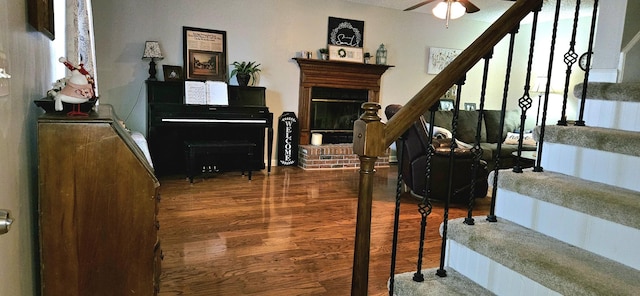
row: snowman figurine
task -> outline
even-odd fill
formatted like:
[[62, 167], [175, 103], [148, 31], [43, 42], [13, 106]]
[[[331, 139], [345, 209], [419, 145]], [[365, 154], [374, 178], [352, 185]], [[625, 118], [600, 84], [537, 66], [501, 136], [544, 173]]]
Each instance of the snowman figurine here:
[[85, 116], [89, 114], [80, 111], [80, 104], [87, 102], [94, 97], [94, 92], [93, 79], [84, 68], [82, 63], [76, 66], [67, 61], [65, 58], [62, 57], [58, 60], [65, 65], [71, 72], [71, 76], [67, 81], [64, 87], [54, 96], [55, 104], [55, 111], [63, 111], [63, 102], [73, 104], [73, 110], [67, 114], [69, 115], [78, 115]]

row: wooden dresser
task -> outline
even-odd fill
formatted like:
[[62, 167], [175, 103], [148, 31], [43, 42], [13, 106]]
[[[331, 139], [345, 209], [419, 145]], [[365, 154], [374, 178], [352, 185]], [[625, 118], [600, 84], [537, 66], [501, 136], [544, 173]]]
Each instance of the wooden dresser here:
[[156, 219], [159, 183], [145, 157], [128, 132], [120, 125], [111, 105], [100, 105], [99, 112], [93, 112], [87, 117], [70, 117], [65, 114], [46, 113], [38, 119], [39, 197], [39, 234], [42, 295], [157, 295], [159, 284], [161, 249], [157, 234], [159, 226]]

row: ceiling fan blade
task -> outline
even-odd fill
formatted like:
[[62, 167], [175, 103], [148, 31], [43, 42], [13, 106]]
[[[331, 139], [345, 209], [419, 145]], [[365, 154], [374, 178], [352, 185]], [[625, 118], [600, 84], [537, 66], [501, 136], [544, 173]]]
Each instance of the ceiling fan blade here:
[[466, 9], [466, 13], [474, 13], [480, 10], [478, 7], [473, 4], [468, 0], [458, 0], [459, 3], [463, 5]]
[[423, 1], [404, 10], [405, 11], [410, 11], [416, 9], [432, 2], [436, 0], [425, 0], [427, 1]]

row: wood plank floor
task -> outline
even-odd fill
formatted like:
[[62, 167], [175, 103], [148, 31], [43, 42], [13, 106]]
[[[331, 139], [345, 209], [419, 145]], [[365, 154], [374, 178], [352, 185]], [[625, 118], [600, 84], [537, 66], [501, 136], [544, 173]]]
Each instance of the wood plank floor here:
[[[255, 172], [251, 181], [237, 173], [219, 174], [206, 179], [197, 178], [192, 185], [182, 177], [162, 178], [160, 190], [162, 199], [159, 205], [160, 238], [164, 256], [162, 270], [160, 295], [350, 295], [359, 172], [353, 169], [339, 170], [307, 171], [294, 167], [274, 167], [270, 176], [265, 171]], [[378, 169], [375, 177], [369, 279], [369, 295], [388, 295], [386, 285], [389, 277], [395, 201], [396, 167]], [[396, 273], [416, 270], [420, 220], [415, 200], [406, 193], [401, 200], [399, 251], [396, 267]], [[423, 268], [438, 266], [441, 241], [437, 232], [443, 216], [442, 204], [435, 204], [428, 221]], [[491, 198], [477, 200], [477, 209], [473, 215], [487, 215]], [[466, 216], [466, 206], [453, 206], [449, 218]]]

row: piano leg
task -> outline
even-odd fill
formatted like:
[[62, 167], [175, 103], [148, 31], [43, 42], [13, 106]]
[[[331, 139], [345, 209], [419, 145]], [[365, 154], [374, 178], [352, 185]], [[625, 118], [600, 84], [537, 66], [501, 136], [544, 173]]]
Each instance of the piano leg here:
[[268, 129], [268, 142], [267, 146], [268, 156], [268, 165], [267, 170], [269, 176], [271, 171], [271, 167], [273, 144], [273, 129], [271, 125], [270, 125]]

